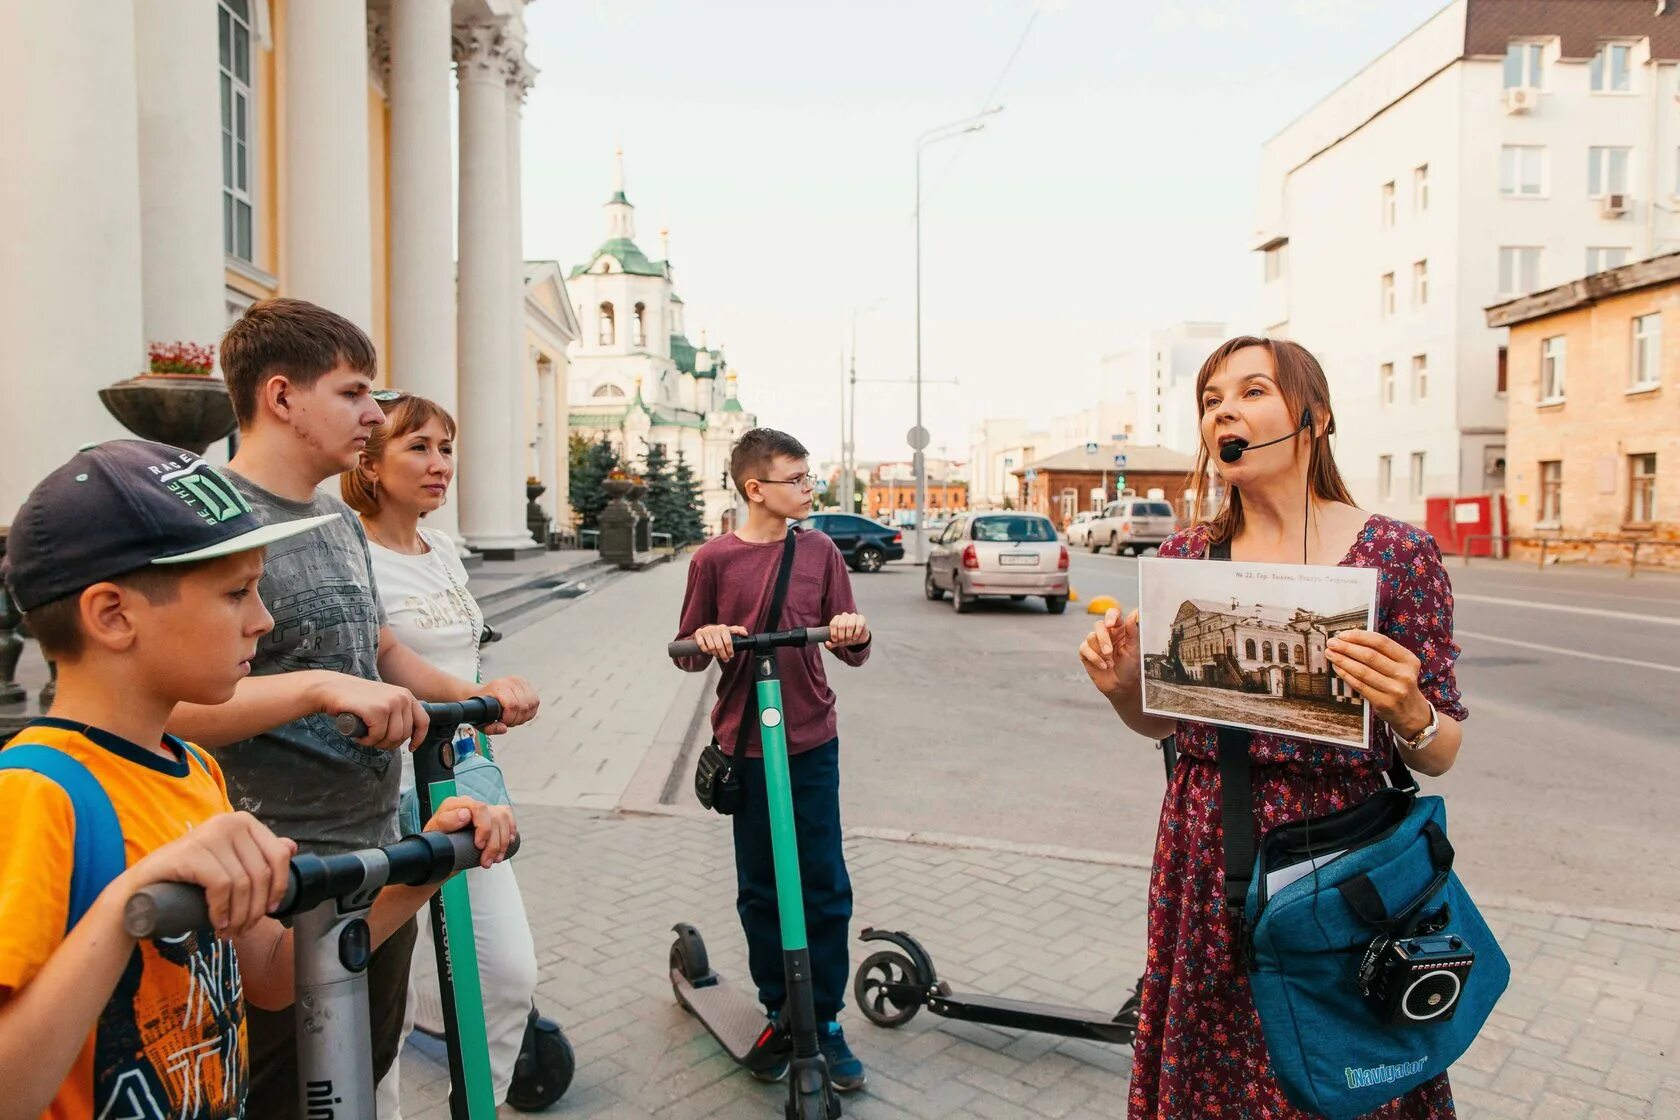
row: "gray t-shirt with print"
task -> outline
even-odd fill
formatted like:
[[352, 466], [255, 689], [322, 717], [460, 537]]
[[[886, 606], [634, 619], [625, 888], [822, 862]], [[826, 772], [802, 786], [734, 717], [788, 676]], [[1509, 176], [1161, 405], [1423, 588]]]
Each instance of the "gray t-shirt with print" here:
[[[377, 681], [378, 632], [384, 621], [365, 534], [354, 512], [338, 498], [319, 491], [307, 502], [292, 501], [273, 494], [230, 470], [225, 473], [264, 523], [335, 513], [339, 520], [269, 546], [259, 594], [275, 621], [272, 631], [261, 639], [251, 668], [254, 676], [305, 670], [327, 670]], [[394, 752], [366, 749], [335, 731], [331, 714], [316, 713], [215, 752], [225, 771], [232, 805], [252, 813], [278, 835], [295, 839], [303, 850], [324, 854], [389, 843], [397, 839], [396, 818], [401, 767]]]

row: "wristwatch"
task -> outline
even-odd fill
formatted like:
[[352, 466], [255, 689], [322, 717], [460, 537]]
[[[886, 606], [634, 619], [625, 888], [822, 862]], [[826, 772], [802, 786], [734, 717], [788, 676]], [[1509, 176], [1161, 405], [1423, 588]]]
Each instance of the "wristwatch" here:
[[1400, 746], [1410, 753], [1415, 753], [1423, 750], [1431, 744], [1439, 730], [1439, 713], [1431, 703], [1431, 717], [1428, 726], [1419, 733], [1416, 737], [1409, 740], [1402, 736], [1397, 731], [1395, 736]]

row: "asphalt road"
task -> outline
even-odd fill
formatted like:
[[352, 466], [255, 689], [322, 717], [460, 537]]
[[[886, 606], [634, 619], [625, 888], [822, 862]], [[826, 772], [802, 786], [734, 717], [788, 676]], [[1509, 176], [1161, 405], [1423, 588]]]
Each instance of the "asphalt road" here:
[[[1458, 766], [1425, 789], [1446, 796], [1461, 872], [1473, 890], [1585, 912], [1600, 908], [1667, 914], [1680, 911], [1680, 627], [1680, 578], [1652, 573], [1631, 579], [1621, 570], [1528, 567], [1480, 561], [1466, 570], [1453, 561], [1460, 682], [1471, 716]], [[920, 571], [905, 563], [852, 582], [876, 633], [876, 653], [861, 673], [835, 666], [831, 676], [840, 695], [846, 823], [1102, 850], [1145, 857], [1152, 851], [1163, 780], [1159, 751], [1121, 725], [1080, 669], [1075, 649], [1093, 620], [1075, 603], [1063, 617], [1048, 616], [1040, 602], [984, 601], [975, 613], [958, 618], [949, 603], [924, 600]], [[1075, 551], [1072, 582], [1085, 601], [1102, 592], [1134, 603], [1137, 561]]]

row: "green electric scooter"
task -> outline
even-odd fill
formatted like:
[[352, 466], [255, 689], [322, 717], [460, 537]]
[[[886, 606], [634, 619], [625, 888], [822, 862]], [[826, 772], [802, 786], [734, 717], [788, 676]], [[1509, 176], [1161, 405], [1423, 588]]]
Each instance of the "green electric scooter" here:
[[[787, 1001], [779, 1024], [768, 1019], [755, 994], [730, 985], [710, 969], [703, 938], [691, 924], [679, 922], [669, 958], [670, 979], [677, 1001], [704, 1024], [735, 1062], [755, 1071], [770, 1069], [790, 1059], [786, 1120], [832, 1120], [841, 1114], [840, 1102], [819, 1049], [789, 773], [780, 684], [775, 652], [780, 647], [802, 647], [828, 641], [827, 626], [733, 637], [734, 651], [752, 655], [763, 756], [787, 994]], [[703, 652], [694, 640], [671, 642], [670, 657], [694, 656]]]

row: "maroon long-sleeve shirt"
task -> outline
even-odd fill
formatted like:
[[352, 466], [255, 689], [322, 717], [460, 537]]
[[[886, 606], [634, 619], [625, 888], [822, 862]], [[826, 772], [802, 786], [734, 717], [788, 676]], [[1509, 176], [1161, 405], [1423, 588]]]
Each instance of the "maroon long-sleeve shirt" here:
[[[753, 634], [765, 630], [784, 542], [748, 543], [732, 533], [709, 539], [692, 557], [677, 639], [689, 638], [704, 625], [740, 625]], [[843, 557], [830, 538], [819, 532], [799, 532], [786, 597], [775, 629], [826, 625], [837, 614], [857, 611]], [[823, 661], [824, 646], [780, 649], [777, 653], [789, 754], [795, 754], [823, 745], [838, 735], [835, 697], [827, 682]], [[738, 653], [724, 665], [712, 716], [713, 733], [727, 752], [732, 750], [741, 727], [751, 677], [751, 657]], [[870, 644], [832, 651], [844, 663], [856, 666], [868, 659]], [[757, 717], [746, 722], [746, 756], [762, 757]], [[684, 671], [704, 671], [712, 659], [703, 655], [674, 659]]]

